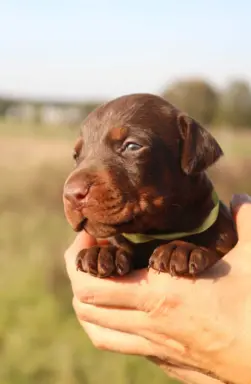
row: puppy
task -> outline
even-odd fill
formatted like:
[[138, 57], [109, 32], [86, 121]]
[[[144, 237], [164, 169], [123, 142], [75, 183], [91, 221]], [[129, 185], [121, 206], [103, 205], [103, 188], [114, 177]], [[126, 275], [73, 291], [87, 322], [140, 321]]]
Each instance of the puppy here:
[[215, 190], [205, 171], [223, 155], [222, 149], [213, 137], [197, 122], [160, 97], [149, 94], [133, 94], [120, 97], [100, 106], [89, 115], [84, 122], [74, 152], [76, 167], [65, 182], [63, 196], [65, 215], [75, 231], [86, 231], [97, 239], [108, 238], [108, 244], [94, 246], [89, 249], [84, 249], [77, 255], [76, 264], [78, 269], [99, 277], [128, 274], [131, 270], [148, 266], [159, 271], [181, 276], [197, 276], [220, 260], [237, 243], [237, 234], [229, 210], [218, 198]]

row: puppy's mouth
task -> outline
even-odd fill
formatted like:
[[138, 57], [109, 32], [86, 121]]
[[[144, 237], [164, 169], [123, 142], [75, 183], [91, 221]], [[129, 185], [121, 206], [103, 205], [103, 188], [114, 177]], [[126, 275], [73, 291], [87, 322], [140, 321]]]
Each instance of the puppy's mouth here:
[[81, 221], [74, 229], [76, 232], [82, 232], [80, 231], [84, 230], [85, 227], [87, 223], [88, 220], [85, 216]]
[[[135, 217], [131, 217], [116, 223], [105, 223], [105, 225], [116, 229], [118, 230], [126, 226], [127, 227], [133, 224], [135, 220]], [[88, 218], [84, 217], [74, 230], [77, 232], [80, 232], [85, 229], [86, 226], [88, 222]], [[104, 224], [103, 222], [102, 224]]]

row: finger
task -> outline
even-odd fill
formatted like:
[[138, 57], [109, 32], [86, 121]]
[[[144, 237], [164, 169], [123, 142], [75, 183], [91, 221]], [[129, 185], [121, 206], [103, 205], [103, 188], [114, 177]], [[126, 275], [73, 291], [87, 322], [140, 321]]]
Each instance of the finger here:
[[156, 321], [155, 316], [141, 311], [126, 309], [118, 309], [96, 306], [79, 302], [79, 301], [75, 296], [73, 299], [73, 307], [79, 320], [97, 325], [101, 327], [132, 334], [138, 335], [146, 338], [154, 343], [165, 347], [165, 349], [172, 351], [172, 357], [175, 350], [175, 357], [186, 354], [186, 349], [183, 345], [184, 342], [191, 342], [194, 337], [194, 326], [188, 321], [187, 327], [176, 320], [180, 317], [178, 312], [174, 311], [166, 313], [164, 322], [160, 324], [158, 316]]
[[79, 320], [81, 325], [87, 333], [96, 348], [120, 353], [147, 356], [155, 356], [166, 361], [182, 366], [184, 365], [190, 367], [194, 367], [194, 362], [188, 357], [183, 356], [183, 354], [171, 347], [165, 344], [164, 345], [160, 345], [142, 336], [116, 330], [104, 327], [85, 321]]
[[87, 232], [83, 231], [82, 232], [78, 234], [75, 238], [73, 242], [66, 251], [65, 254], [65, 258], [67, 262], [69, 257], [70, 258], [71, 258], [76, 256], [78, 252], [84, 248], [88, 248], [96, 244], [97, 243], [95, 238], [88, 234]]
[[96, 244], [96, 239], [84, 231], [83, 231], [77, 235], [73, 242], [66, 251], [64, 255], [66, 266], [67, 272], [71, 280], [75, 277], [76, 273], [76, 265], [75, 263], [77, 254], [84, 248], [88, 248]]
[[120, 278], [98, 279], [88, 275], [85, 275], [84, 279], [73, 287], [74, 293], [81, 302], [86, 303], [110, 307], [114, 307], [132, 309], [136, 309], [148, 312], [159, 306], [163, 300], [166, 302], [167, 309], [176, 307], [181, 304], [181, 299], [185, 293], [187, 297], [189, 287], [193, 288], [192, 282], [185, 279], [176, 280], [167, 274], [159, 274], [154, 271], [143, 270], [134, 271], [127, 276]]
[[172, 371], [175, 376], [176, 373], [178, 379], [184, 380], [185, 383], [196, 384], [202, 384], [200, 383], [207, 384], [220, 384], [224, 383], [220, 380], [211, 377], [206, 374], [195, 371], [177, 367], [178, 368], [173, 368]]
[[79, 320], [98, 325], [107, 328], [123, 332], [130, 333], [138, 334], [142, 331], [151, 327], [149, 320], [149, 318], [146, 313], [140, 311], [115, 309], [94, 306], [89, 304], [81, 303], [75, 296], [73, 299], [73, 307]]
[[148, 356], [147, 359], [157, 365], [165, 372], [170, 376], [183, 381], [186, 383], [193, 384], [222, 384], [222, 382], [217, 379], [213, 378], [208, 375], [197, 370], [194, 369], [197, 369], [192, 367], [187, 366], [187, 367], [168, 363], [156, 357], [150, 356]]
[[244, 195], [234, 195], [231, 202], [231, 207], [236, 223], [238, 235], [240, 241], [249, 242], [251, 242], [251, 197], [247, 195], [243, 194]]
[[223, 382], [217, 379], [211, 377], [206, 374], [184, 368], [177, 367], [173, 366], [170, 366], [167, 371], [169, 375], [170, 376], [174, 378], [178, 379], [185, 383], [190, 384], [202, 384], [200, 383], [207, 384], [222, 384]]
[[146, 284], [142, 284], [147, 280], [147, 270], [141, 270], [139, 271], [134, 271], [128, 275], [123, 277], [103, 279], [98, 279], [88, 274], [82, 274], [82, 279], [77, 285], [77, 280], [73, 287], [74, 294], [81, 302], [89, 304], [116, 307], [121, 307], [133, 309], [140, 309], [147, 292], [145, 292]]
[[125, 354], [146, 356], [154, 353], [151, 343], [146, 339], [137, 335], [133, 335], [109, 329], [103, 328], [93, 324], [87, 322], [81, 321], [80, 323], [88, 335], [95, 347], [99, 349]]
[[[81, 322], [81, 326], [82, 326], [96, 348], [103, 350], [125, 354], [134, 355], [147, 356], [152, 356], [156, 353], [154, 344], [150, 343], [149, 341], [142, 337], [108, 329], [100, 327], [96, 325], [86, 322]], [[195, 384], [199, 384], [202, 382], [206, 384], [218, 384], [218, 381], [211, 380], [210, 382], [205, 375], [195, 372], [191, 370], [172, 366], [169, 368], [167, 363], [163, 363], [163, 369], [177, 378], [185, 380], [189, 379], [191, 383]]]

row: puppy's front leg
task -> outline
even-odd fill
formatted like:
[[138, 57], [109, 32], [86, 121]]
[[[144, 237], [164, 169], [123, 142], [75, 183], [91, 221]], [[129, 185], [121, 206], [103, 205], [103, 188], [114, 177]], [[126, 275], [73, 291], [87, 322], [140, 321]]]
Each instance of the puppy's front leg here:
[[94, 246], [90, 248], [81, 250], [77, 256], [76, 261], [76, 266], [78, 270], [82, 271], [101, 278], [119, 275], [122, 276], [127, 274], [131, 271], [132, 267], [132, 255], [129, 251], [117, 246], [109, 244], [110, 245], [102, 245]]
[[167, 272], [174, 276], [195, 276], [200, 274], [207, 269], [213, 265], [221, 258], [215, 250], [211, 250], [207, 248], [183, 241], [176, 240], [169, 243], [160, 246], [155, 249], [149, 261], [149, 267], [154, 269], [160, 272]]

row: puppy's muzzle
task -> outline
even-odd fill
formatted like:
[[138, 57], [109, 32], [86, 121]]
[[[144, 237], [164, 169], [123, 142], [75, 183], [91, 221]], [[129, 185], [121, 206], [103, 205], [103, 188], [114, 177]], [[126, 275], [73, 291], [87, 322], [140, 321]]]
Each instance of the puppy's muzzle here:
[[77, 209], [81, 210], [85, 202], [89, 192], [90, 188], [90, 184], [88, 184], [84, 182], [80, 182], [73, 181], [67, 183], [64, 188], [64, 198], [69, 201], [73, 209]]

